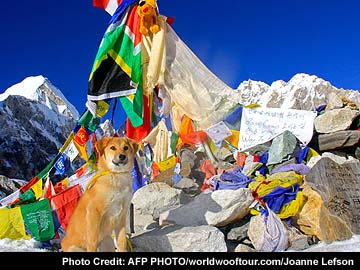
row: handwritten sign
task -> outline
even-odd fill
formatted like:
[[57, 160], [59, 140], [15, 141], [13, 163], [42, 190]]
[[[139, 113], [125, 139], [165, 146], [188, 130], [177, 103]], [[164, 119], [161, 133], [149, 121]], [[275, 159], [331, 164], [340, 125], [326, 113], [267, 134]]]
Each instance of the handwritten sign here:
[[269, 108], [244, 108], [242, 115], [239, 140], [238, 149], [242, 151], [263, 143], [267, 142], [281, 134], [285, 131], [288, 130], [294, 134], [302, 143], [307, 144], [309, 143], [313, 135], [314, 121], [317, 114], [316, 112], [291, 109]]

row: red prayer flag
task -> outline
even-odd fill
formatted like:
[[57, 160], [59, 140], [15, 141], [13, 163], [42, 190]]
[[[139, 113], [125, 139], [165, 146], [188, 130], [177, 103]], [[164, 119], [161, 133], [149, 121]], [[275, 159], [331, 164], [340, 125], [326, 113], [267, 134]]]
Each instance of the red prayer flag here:
[[69, 188], [62, 192], [52, 197], [52, 202], [55, 206], [58, 219], [63, 229], [66, 231], [70, 218], [79, 200], [82, 195], [82, 192], [80, 186], [78, 184], [74, 186]]

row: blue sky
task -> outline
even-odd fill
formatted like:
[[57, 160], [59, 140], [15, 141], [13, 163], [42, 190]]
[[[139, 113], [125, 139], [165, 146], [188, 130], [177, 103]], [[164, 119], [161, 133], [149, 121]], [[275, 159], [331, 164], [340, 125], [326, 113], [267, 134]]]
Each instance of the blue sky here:
[[[237, 1], [231, 0], [213, 1], [175, 0], [157, 0], [161, 15], [176, 17], [172, 26], [180, 37], [206, 65], [211, 70], [221, 79], [234, 89], [243, 81], [250, 79], [270, 83], [279, 79], [287, 81], [294, 75], [301, 72], [319, 76], [340, 88], [360, 90], [360, 1], [356, 0], [310, 0], [295, 0], [279, 1], [259, 0]], [[56, 1], [52, 0], [17, 0], [13, 2], [4, 0], [1, 6], [0, 27], [1, 38], [0, 93], [28, 76], [42, 75], [49, 78], [77, 108], [80, 113], [85, 109], [88, 77], [100, 42], [111, 16], [102, 10], [94, 7], [91, 0]]]

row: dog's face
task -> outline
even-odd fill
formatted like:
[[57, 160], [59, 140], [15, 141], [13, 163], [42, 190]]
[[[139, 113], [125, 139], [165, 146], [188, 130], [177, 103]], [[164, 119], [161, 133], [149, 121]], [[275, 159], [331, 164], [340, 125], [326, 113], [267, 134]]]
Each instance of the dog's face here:
[[133, 140], [128, 138], [120, 137], [105, 137], [96, 142], [96, 148], [99, 154], [97, 165], [99, 170], [108, 170], [116, 172], [125, 172], [131, 170], [133, 166], [133, 162], [134, 156], [138, 149], [138, 144]]

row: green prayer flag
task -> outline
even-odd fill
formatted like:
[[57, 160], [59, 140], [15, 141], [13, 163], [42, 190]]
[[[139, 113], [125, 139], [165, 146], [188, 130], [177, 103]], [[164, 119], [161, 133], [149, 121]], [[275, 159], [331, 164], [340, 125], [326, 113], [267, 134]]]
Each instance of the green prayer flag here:
[[35, 240], [40, 241], [47, 241], [53, 239], [55, 235], [54, 221], [53, 220], [50, 205], [48, 199], [44, 199], [37, 202], [20, 206], [21, 211], [24, 221], [26, 230]]

